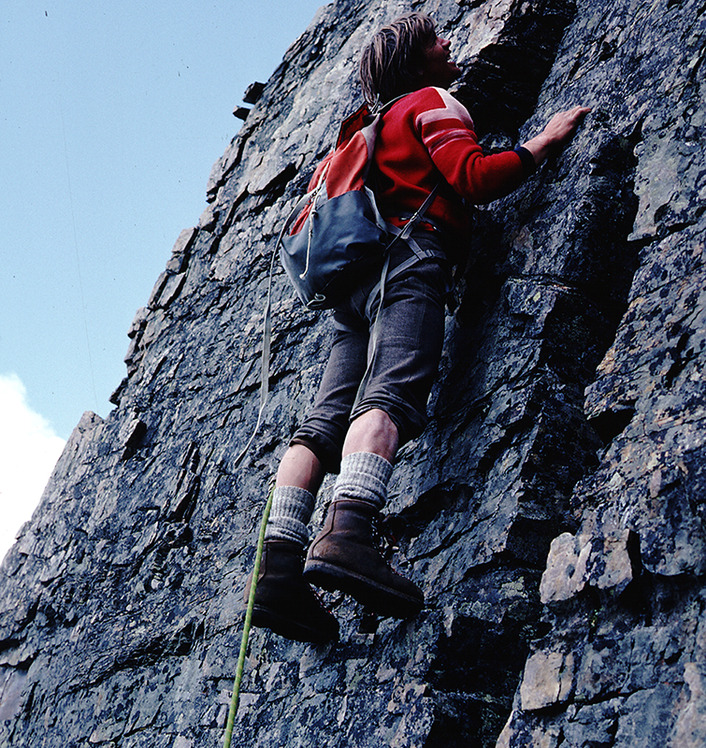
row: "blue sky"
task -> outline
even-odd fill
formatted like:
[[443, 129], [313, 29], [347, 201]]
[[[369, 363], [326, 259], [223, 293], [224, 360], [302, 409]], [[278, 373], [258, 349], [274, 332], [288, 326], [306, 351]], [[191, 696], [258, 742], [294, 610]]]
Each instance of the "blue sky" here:
[[[196, 224], [206, 205], [205, 194], [210, 169], [241, 125], [232, 113], [250, 82], [269, 79], [286, 50], [311, 22], [323, 0], [196, 1], [92, 0], [5, 0], [0, 16], [0, 125], [2, 197], [0, 204], [0, 299], [0, 376], [11, 394], [13, 408], [0, 398], [0, 429], [13, 433], [13, 417], [23, 409], [42, 420], [43, 433], [66, 440], [85, 409], [105, 417], [112, 408], [107, 399], [126, 374], [123, 359], [128, 346], [127, 331], [138, 307], [144, 306], [181, 230]], [[0, 525], [9, 496], [0, 476]], [[39, 436], [26, 449], [41, 449]]]

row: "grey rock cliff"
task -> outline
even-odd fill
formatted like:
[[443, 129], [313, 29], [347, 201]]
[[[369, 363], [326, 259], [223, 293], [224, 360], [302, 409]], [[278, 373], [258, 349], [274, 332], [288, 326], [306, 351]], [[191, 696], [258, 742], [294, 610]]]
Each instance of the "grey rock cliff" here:
[[[385, 524], [395, 540], [394, 563], [424, 588], [428, 606], [413, 621], [376, 620], [347, 598], [327, 596], [343, 629], [340, 643], [323, 648], [291, 643], [260, 629], [253, 632], [233, 744], [239, 746], [632, 748], [706, 745], [705, 542], [706, 442], [704, 212], [706, 190], [703, 2], [699, 0], [601, 0], [576, 6], [568, 0], [437, 0], [424, 4], [464, 65], [456, 95], [467, 105], [487, 146], [505, 147], [534, 134], [555, 110], [583, 102], [594, 109], [572, 144], [510, 197], [474, 211], [474, 228], [449, 315], [441, 375], [430, 401], [431, 423], [419, 439], [404, 449], [395, 472]], [[330, 331], [326, 317], [303, 312], [280, 271], [275, 275], [272, 392], [265, 423], [250, 454], [236, 470], [233, 460], [248, 439], [258, 408], [260, 334], [270, 255], [279, 224], [359, 96], [354, 74], [359, 50], [373, 29], [410, 8], [397, 2], [339, 0], [323, 8], [278, 67], [208, 181], [209, 206], [197, 227], [182, 232], [145, 308], [138, 312], [129, 333], [127, 376], [114, 395], [116, 409], [104, 420], [88, 412], [76, 427], [36, 512], [5, 559], [0, 574], [0, 745], [198, 748], [221, 744], [244, 616], [241, 600], [270, 475], [318, 383]]]

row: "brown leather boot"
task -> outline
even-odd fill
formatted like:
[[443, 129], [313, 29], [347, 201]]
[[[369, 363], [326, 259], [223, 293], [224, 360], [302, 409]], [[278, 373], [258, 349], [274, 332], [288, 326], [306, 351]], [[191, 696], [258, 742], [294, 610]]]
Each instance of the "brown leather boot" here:
[[[252, 620], [253, 625], [268, 628], [283, 637], [303, 642], [324, 643], [338, 638], [338, 623], [334, 616], [323, 606], [316, 594], [302, 576], [304, 559], [303, 549], [296, 543], [280, 540], [265, 541], [256, 589]], [[247, 605], [251, 585], [252, 573], [245, 587], [244, 600]]]
[[349, 594], [378, 615], [400, 618], [408, 618], [418, 614], [424, 604], [423, 593], [415, 584], [393, 571], [375, 546], [373, 525], [378, 516], [377, 509], [367, 502], [351, 499], [342, 499], [332, 503], [329, 507], [324, 526], [310, 547], [304, 569], [304, 577], [307, 582], [328, 590], [339, 590]]

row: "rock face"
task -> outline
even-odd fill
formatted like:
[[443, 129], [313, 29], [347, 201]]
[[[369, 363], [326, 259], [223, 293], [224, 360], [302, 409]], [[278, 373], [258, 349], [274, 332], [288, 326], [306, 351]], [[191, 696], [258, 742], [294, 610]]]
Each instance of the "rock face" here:
[[[424, 588], [427, 608], [413, 621], [376, 620], [347, 598], [327, 597], [341, 623], [341, 642], [322, 648], [289, 642], [260, 629], [253, 632], [233, 745], [368, 748], [454, 746], [572, 748], [697, 747], [706, 744], [705, 504], [706, 488], [706, 342], [704, 7], [702, 0], [599, 0], [576, 7], [570, 0], [436, 0], [424, 4], [464, 65], [456, 95], [468, 106], [488, 147], [512, 145], [536, 132], [554, 111], [582, 102], [594, 109], [572, 144], [510, 197], [475, 211], [467, 267], [459, 268], [439, 382], [430, 399], [431, 425], [399, 456], [385, 524], [396, 540], [394, 563]], [[198, 748], [221, 744], [244, 616], [241, 600], [270, 475], [319, 382], [330, 328], [326, 317], [303, 312], [280, 271], [275, 275], [272, 391], [264, 426], [241, 466], [233, 465], [257, 418], [260, 333], [269, 262], [278, 226], [360, 94], [354, 81], [358, 52], [372, 30], [409, 8], [398, 2], [340, 0], [323, 8], [277, 69], [209, 179], [209, 206], [197, 227], [182, 232], [163, 275], [129, 331], [128, 375], [114, 395], [115, 409], [105, 421], [89, 412], [76, 427], [38, 509], [1, 565], [0, 745]], [[318, 499], [323, 507], [330, 491], [330, 479]]]

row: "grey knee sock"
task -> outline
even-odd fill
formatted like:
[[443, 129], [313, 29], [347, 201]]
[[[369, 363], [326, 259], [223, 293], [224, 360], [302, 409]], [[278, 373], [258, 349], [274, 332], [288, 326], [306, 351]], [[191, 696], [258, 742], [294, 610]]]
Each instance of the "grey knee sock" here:
[[304, 547], [308, 544], [309, 538], [307, 525], [311, 517], [314, 507], [315, 498], [308, 490], [295, 486], [279, 486], [274, 489], [272, 505], [265, 532], [265, 540], [272, 540], [276, 539], [296, 542]]
[[340, 473], [335, 483], [333, 491], [333, 500], [346, 499], [356, 499], [368, 502], [381, 511], [387, 498], [387, 486], [393, 470], [393, 465], [382, 457], [374, 453], [366, 452], [358, 452], [347, 455], [342, 459]]

